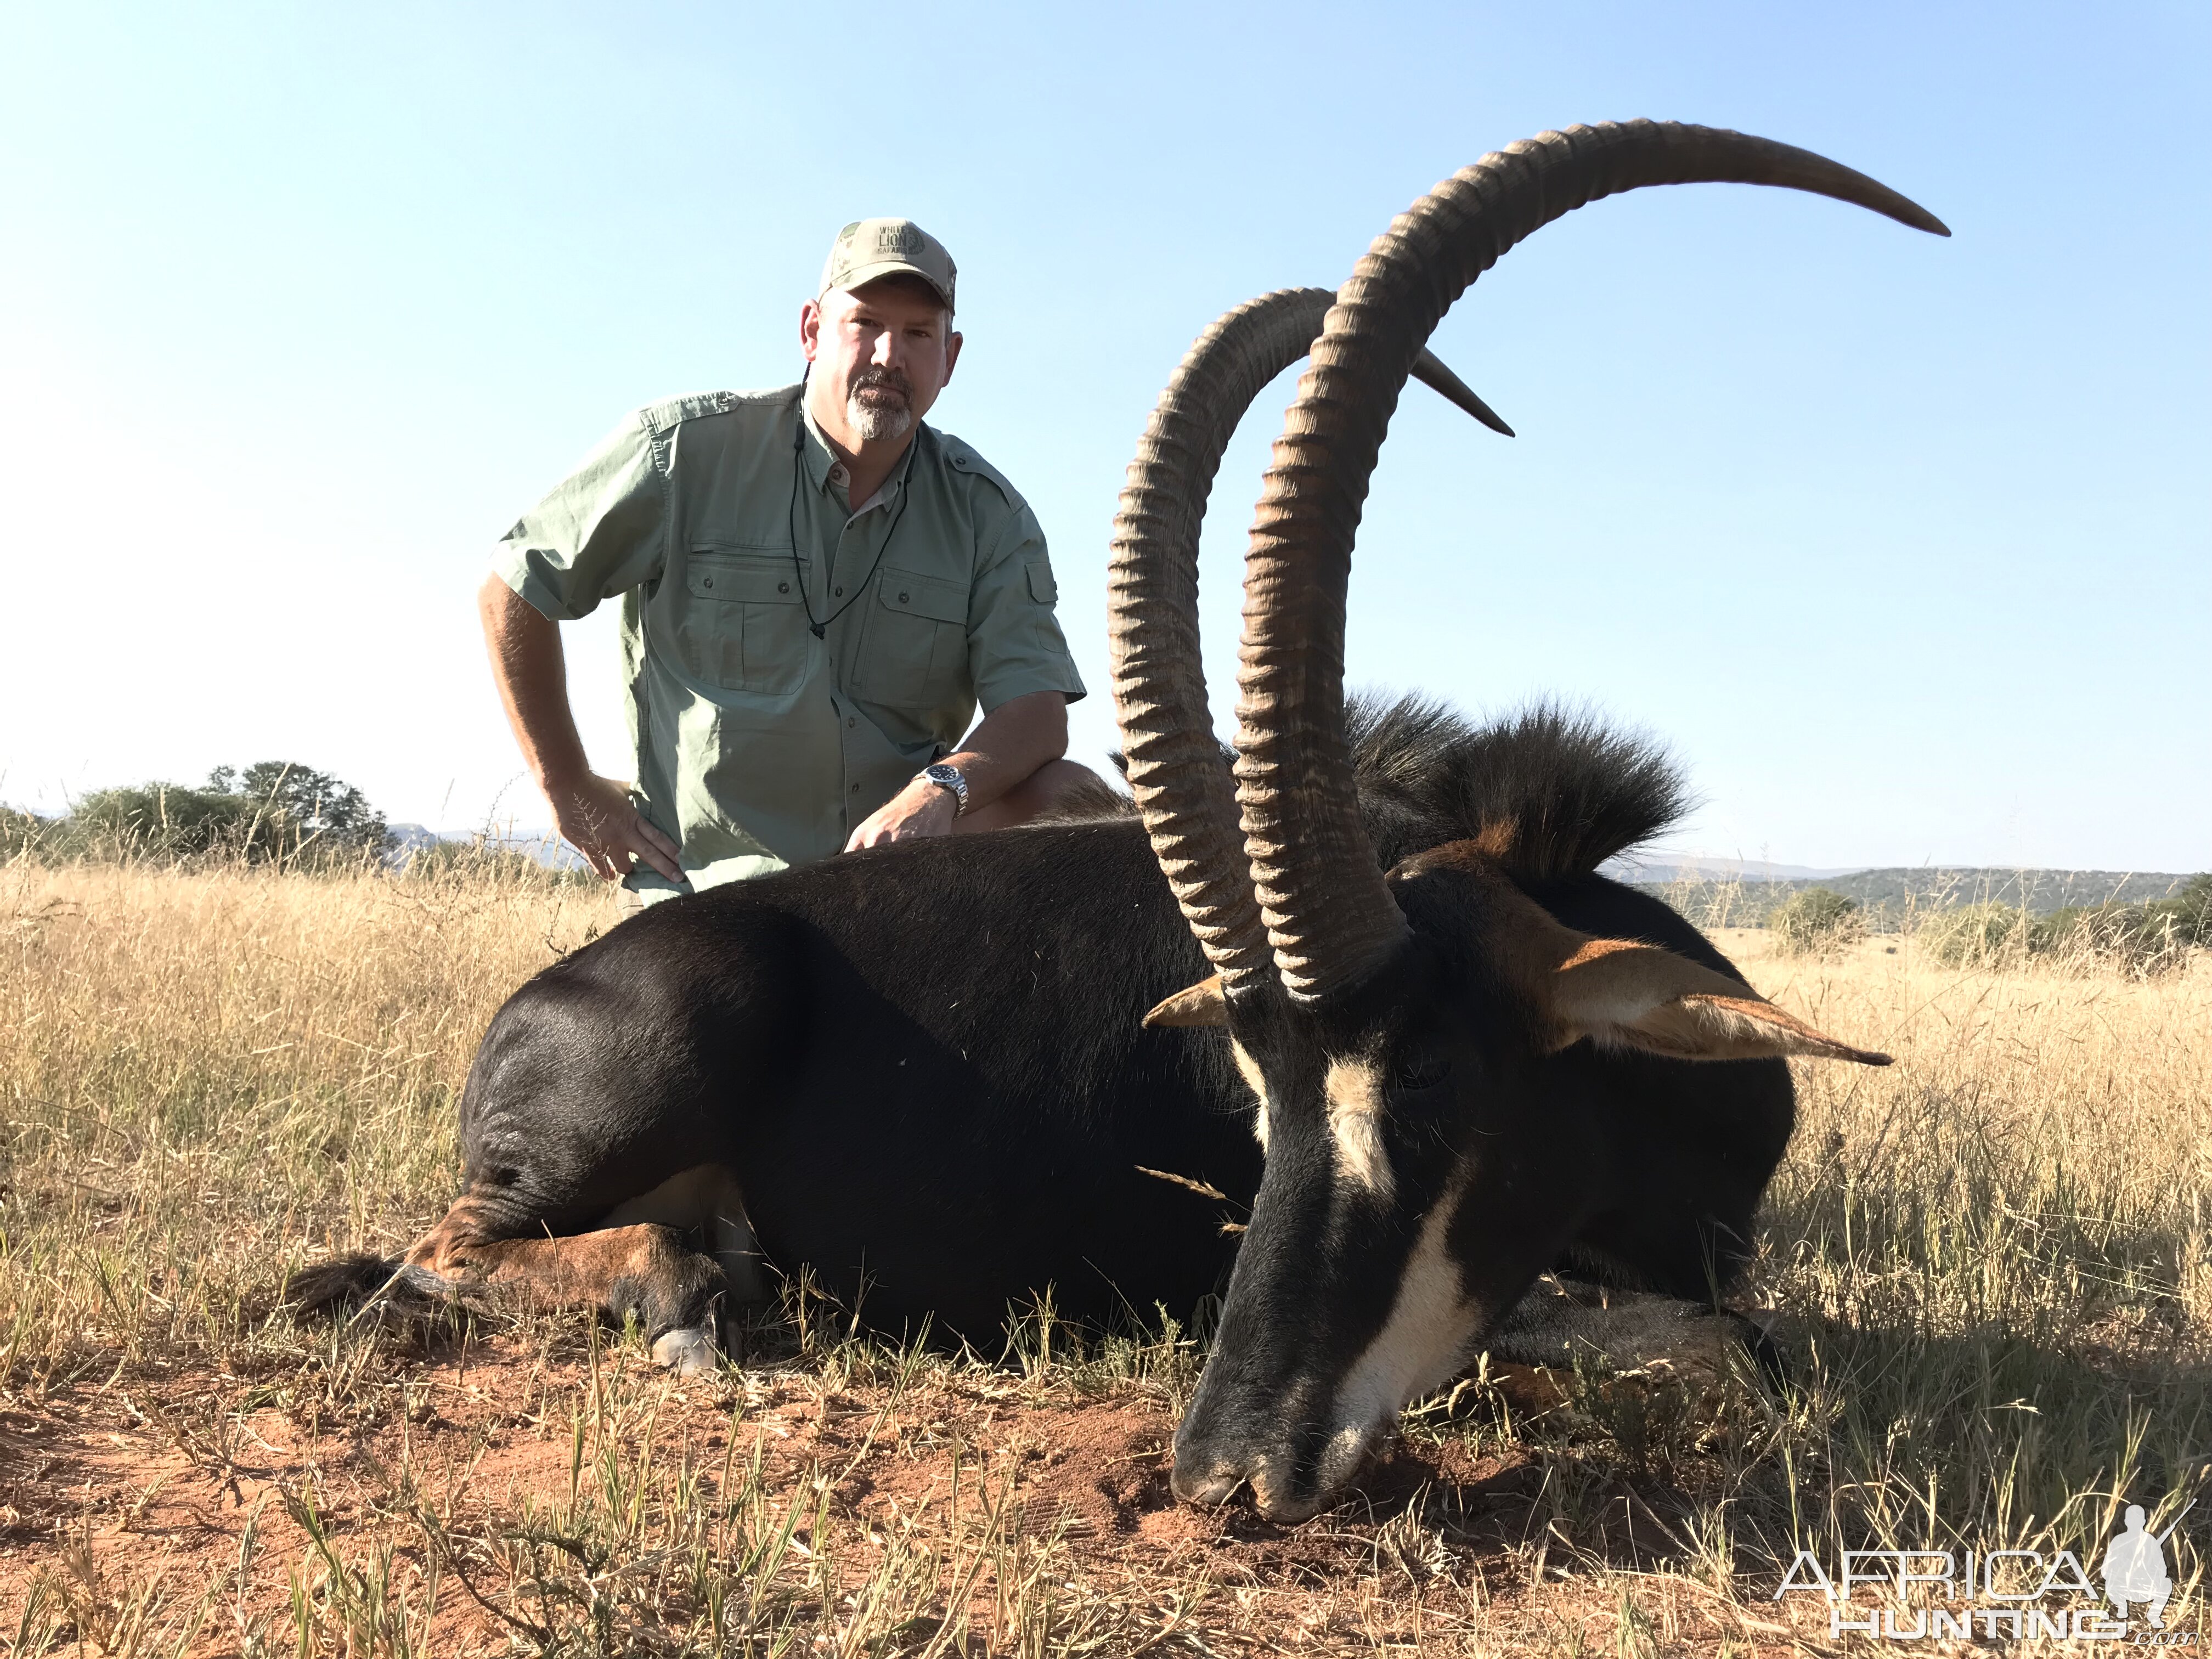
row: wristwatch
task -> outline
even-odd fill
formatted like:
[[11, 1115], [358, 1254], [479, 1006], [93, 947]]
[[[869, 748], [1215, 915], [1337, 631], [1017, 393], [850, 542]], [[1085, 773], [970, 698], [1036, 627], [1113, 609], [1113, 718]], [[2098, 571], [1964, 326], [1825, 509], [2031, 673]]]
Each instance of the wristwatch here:
[[927, 766], [918, 776], [948, 790], [956, 799], [956, 817], [965, 812], [968, 803], [968, 782], [957, 767], [944, 762], [937, 762]]

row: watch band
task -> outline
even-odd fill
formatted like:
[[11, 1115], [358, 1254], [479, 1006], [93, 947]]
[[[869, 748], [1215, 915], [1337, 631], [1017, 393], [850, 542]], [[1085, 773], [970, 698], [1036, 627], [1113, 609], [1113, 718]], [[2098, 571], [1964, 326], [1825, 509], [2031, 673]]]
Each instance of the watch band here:
[[956, 802], [956, 817], [964, 813], [968, 805], [968, 786], [966, 779], [957, 768], [943, 762], [936, 762], [925, 768], [919, 775], [924, 780], [947, 790], [954, 796]]

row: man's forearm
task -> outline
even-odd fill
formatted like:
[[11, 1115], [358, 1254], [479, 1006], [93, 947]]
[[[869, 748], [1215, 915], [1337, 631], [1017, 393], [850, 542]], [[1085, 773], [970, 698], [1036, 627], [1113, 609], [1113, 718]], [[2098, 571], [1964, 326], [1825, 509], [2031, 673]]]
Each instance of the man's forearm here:
[[1064, 756], [1067, 743], [1066, 698], [1058, 691], [1045, 691], [1012, 699], [993, 711], [947, 760], [958, 769], [966, 785], [965, 822], [957, 818], [951, 792], [924, 778], [915, 778], [851, 833], [847, 850], [916, 836], [943, 836], [960, 828], [1005, 827], [1004, 814], [988, 814], [979, 824], [976, 818]]
[[1040, 768], [1066, 754], [1068, 738], [1066, 696], [1057, 691], [1043, 691], [1012, 699], [990, 713], [947, 761], [959, 769], [968, 786], [967, 811], [973, 811], [994, 801], [1032, 776]]
[[553, 811], [556, 830], [584, 855], [597, 872], [610, 880], [629, 874], [638, 859], [679, 885], [685, 882], [677, 842], [642, 818], [623, 784], [593, 775], [566, 695], [564, 658], [557, 623], [542, 616], [495, 574], [479, 591], [479, 606], [495, 682], [526, 763]]
[[495, 574], [480, 590], [479, 606], [495, 683], [527, 769], [542, 790], [550, 791], [588, 771], [587, 760], [566, 693], [564, 656], [557, 623], [541, 615]]

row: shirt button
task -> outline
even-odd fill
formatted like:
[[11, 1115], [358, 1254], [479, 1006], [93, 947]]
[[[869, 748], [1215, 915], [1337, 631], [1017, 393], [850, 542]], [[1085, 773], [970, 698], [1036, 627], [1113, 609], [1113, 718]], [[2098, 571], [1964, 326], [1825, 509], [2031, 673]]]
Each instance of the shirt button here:
[[[779, 592], [787, 593], [790, 591], [789, 583], [786, 581], [779, 583]], [[711, 586], [711, 580], [708, 585]]]
[[848, 728], [856, 728], [857, 725], [857, 717], [848, 717]]
[[702, 578], [702, 586], [707, 589], [711, 589], [714, 584], [711, 576]]
[[860, 786], [857, 783], [851, 785], [851, 792], [858, 793]]
[[842, 597], [843, 591], [842, 586], [837, 586], [834, 591], [835, 597]]
[[905, 604], [909, 602], [909, 595], [906, 592], [902, 592], [898, 594], [898, 603]]

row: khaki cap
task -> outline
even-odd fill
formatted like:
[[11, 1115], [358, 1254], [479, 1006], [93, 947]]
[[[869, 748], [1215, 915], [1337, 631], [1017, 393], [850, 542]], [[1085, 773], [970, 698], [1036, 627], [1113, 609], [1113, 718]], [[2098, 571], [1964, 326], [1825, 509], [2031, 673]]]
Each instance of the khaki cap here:
[[937, 293], [949, 310], [954, 310], [957, 267], [944, 246], [908, 219], [871, 218], [848, 224], [837, 235], [823, 271], [817, 298], [833, 289], [853, 290], [884, 276], [904, 274], [920, 277]]

